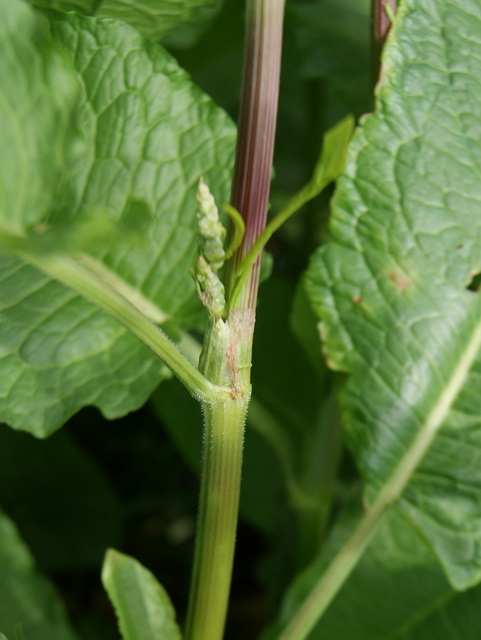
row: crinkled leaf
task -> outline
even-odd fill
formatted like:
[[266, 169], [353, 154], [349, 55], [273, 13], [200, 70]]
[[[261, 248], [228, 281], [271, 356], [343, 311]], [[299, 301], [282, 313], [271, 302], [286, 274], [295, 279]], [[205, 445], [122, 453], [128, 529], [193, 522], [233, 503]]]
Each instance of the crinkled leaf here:
[[113, 550], [108, 550], [102, 572], [102, 581], [115, 609], [123, 640], [181, 640], [181, 635], [175, 620], [175, 613], [169, 598], [166, 592], [156, 579], [153, 574], [132, 558]]
[[[460, 594], [449, 585], [430, 548], [405, 516], [393, 510], [384, 521], [359, 564], [341, 590], [324, 616], [309, 635], [309, 640], [424, 640], [428, 638], [442, 638], [446, 640], [474, 640], [481, 635], [481, 618], [478, 613], [481, 602], [481, 586]], [[351, 509], [342, 515], [321, 555], [295, 582], [289, 591], [282, 609], [280, 625], [290, 620], [297, 608], [314, 585], [359, 518], [359, 508], [355, 512]], [[276, 628], [273, 627], [264, 639], [276, 638]]]
[[64, 168], [75, 152], [76, 143], [75, 130], [72, 124], [73, 113], [79, 98], [79, 85], [76, 74], [49, 35], [46, 21], [23, 2], [19, 0], [0, 0], [0, 9], [0, 228], [13, 234], [21, 234], [27, 229], [33, 227], [47, 218], [64, 173]]
[[[94, 210], [103, 210], [122, 226], [132, 227], [132, 210], [138, 218], [139, 231], [92, 246], [91, 254], [100, 273], [123, 288], [136, 290], [137, 303], [145, 306], [156, 322], [167, 321], [189, 325], [198, 322], [202, 312], [189, 271], [195, 249], [195, 196], [198, 177], [203, 175], [220, 203], [227, 200], [235, 131], [227, 116], [193, 85], [171, 57], [159, 46], [145, 42], [131, 27], [120, 22], [55, 14], [51, 21], [54, 38], [71, 53], [81, 86], [83, 100], [77, 117], [87, 151], [70, 166], [68, 182], [56, 198], [56, 215], [50, 222], [60, 228], [67, 221]], [[0, 367], [0, 417], [11, 425], [42, 436], [55, 430], [83, 405], [96, 405], [110, 419], [142, 405], [166, 372], [154, 356], [115, 321], [88, 302], [15, 257], [2, 257], [0, 264]]]
[[212, 16], [220, 5], [220, 0], [78, 0], [29, 0], [38, 7], [64, 12], [73, 11], [102, 18], [114, 18], [129, 23], [145, 36], [157, 41], [178, 28], [194, 30], [199, 29], [199, 23]]
[[75, 640], [76, 636], [71, 629], [60, 601], [50, 582], [36, 572], [32, 557], [19, 536], [11, 520], [4, 514], [0, 512], [0, 564], [1, 568], [0, 591], [0, 628], [12, 639], [17, 637], [17, 630], [21, 630], [25, 638], [36, 640]]
[[481, 373], [481, 300], [479, 294], [465, 290], [474, 274], [481, 270], [481, 181], [479, 175], [481, 158], [481, 6], [474, 0], [456, 4], [447, 0], [405, 1], [400, 8], [395, 32], [385, 56], [385, 69], [375, 114], [365, 119], [353, 142], [345, 174], [339, 183], [330, 230], [332, 241], [313, 258], [309, 275], [310, 295], [321, 323], [327, 358], [333, 367], [351, 373], [343, 398], [347, 437], [367, 485], [368, 502], [372, 502], [384, 487], [396, 491], [410, 478], [399, 504], [429, 540], [453, 585], [462, 589], [481, 580], [481, 474], [479, 462], [481, 435], [479, 380]]

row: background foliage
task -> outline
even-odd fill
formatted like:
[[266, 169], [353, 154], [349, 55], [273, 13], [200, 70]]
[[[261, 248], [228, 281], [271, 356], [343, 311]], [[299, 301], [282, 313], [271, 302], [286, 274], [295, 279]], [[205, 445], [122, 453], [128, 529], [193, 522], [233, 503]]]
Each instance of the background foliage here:
[[[79, 251], [88, 245], [98, 267], [127, 286], [139, 289], [152, 315], [177, 339], [186, 328], [200, 337], [204, 321], [189, 274], [195, 243], [195, 183], [202, 172], [219, 202], [227, 201], [240, 88], [244, 8], [242, 2], [197, 1], [152, 3], [128, 0], [37, 0], [35, 12], [20, 0], [0, 1], [0, 76], [2, 80], [1, 145], [12, 152], [3, 157], [0, 208], [2, 246], [12, 247], [21, 232], [26, 250], [74, 241]], [[0, 630], [12, 640], [19, 619], [27, 640], [117, 639], [115, 619], [100, 582], [99, 567], [106, 548], [117, 547], [149, 567], [166, 588], [182, 623], [191, 564], [201, 440], [201, 419], [197, 405], [140, 344], [105, 315], [15, 256], [0, 260], [2, 344], [1, 417], [14, 428], [50, 438], [42, 441], [3, 426], [0, 431], [0, 565], [6, 569], [0, 582]], [[253, 366], [254, 399], [249, 417], [237, 557], [227, 640], [255, 637], [274, 616], [285, 590], [304, 568], [282, 605], [282, 617], [288, 618], [351, 530], [360, 509], [360, 478], [342, 440], [337, 394], [344, 375], [326, 371], [312, 313], [299, 281], [312, 251], [327, 237], [328, 197], [327, 193], [305, 207], [270, 243], [274, 271], [261, 287]], [[427, 282], [411, 305], [416, 309], [433, 283], [451, 305], [453, 285], [464, 289], [480, 266], [476, 244], [465, 241], [462, 229], [471, 223], [452, 219], [477, 208], [477, 191], [470, 191], [478, 160], [444, 158], [440, 184], [430, 172], [440, 153], [418, 148], [458, 127], [461, 112], [464, 143], [452, 139], [454, 147], [464, 149], [477, 108], [459, 84], [466, 111], [439, 98], [440, 87], [453, 79], [450, 70], [472, 56], [471, 76], [476, 78], [476, 43], [470, 55], [465, 42], [477, 42], [479, 11], [467, 1], [465, 21], [457, 9], [439, 16], [432, 0], [410, 22], [409, 10], [390, 62], [402, 70], [389, 80], [387, 93], [408, 88], [409, 99], [399, 105], [389, 102], [356, 139], [330, 233], [339, 245], [315, 259], [309, 273], [318, 315], [326, 322], [331, 365], [356, 374], [356, 394], [352, 382], [342, 402], [351, 419], [347, 437], [352, 449], [361, 449], [360, 468], [373, 497], [391, 467], [396, 451], [379, 464], [367, 441], [387, 437], [381, 423], [374, 435], [359, 427], [366, 415], [358, 407], [376, 384], [351, 353], [353, 335], [359, 360], [366, 331], [365, 308], [378, 306], [375, 289], [389, 290], [394, 309], [384, 325], [410, 312], [402, 302], [404, 270], [371, 285], [372, 297], [352, 314], [353, 297], [369, 277], [360, 266], [342, 271], [336, 302], [318, 294], [341, 263], [348, 246], [366, 240], [373, 256], [380, 247], [387, 208], [398, 206], [397, 186], [424, 210], [406, 231], [404, 217], [397, 217], [404, 246], [388, 246], [398, 268], [407, 241], [419, 248], [409, 255], [413, 262], [433, 250], [446, 271], [440, 274], [422, 264]], [[444, 478], [430, 504], [432, 518], [423, 517], [422, 472], [398, 510], [393, 510], [315, 633], [325, 639], [469, 640], [480, 636], [479, 587], [457, 592], [477, 581], [477, 566], [465, 567], [456, 554], [457, 540], [439, 533], [446, 496]], [[284, 57], [272, 203], [275, 211], [309, 179], [325, 130], [349, 112], [358, 118], [372, 109], [370, 68], [368, 0], [292, 0], [287, 3]], [[359, 231], [350, 209], [355, 185], [376, 184], [378, 166], [391, 167], [393, 179], [373, 196], [379, 212]], [[444, 194], [448, 213], [437, 233], [424, 225], [434, 192]], [[477, 512], [468, 487], [452, 517], [469, 527]], [[450, 416], [450, 438], [471, 411], [469, 392]], [[446, 461], [436, 449], [422, 470], [427, 476]], [[457, 488], [463, 484], [463, 441], [457, 440]], [[46, 126], [37, 128], [30, 105], [41, 104]], [[346, 327], [336, 317], [338, 300], [348, 307]], [[405, 167], [414, 164], [427, 180], [415, 182]], [[446, 188], [450, 179], [465, 185], [464, 195]], [[36, 159], [43, 172], [30, 174], [28, 157]], [[445, 42], [444, 21], [453, 31], [441, 53], [437, 45]], [[410, 318], [397, 322], [403, 342]], [[424, 74], [429, 64], [437, 70], [428, 86]], [[368, 140], [373, 156], [358, 161]], [[119, 554], [110, 568], [127, 571]], [[141, 572], [139, 581], [149, 590], [151, 575]], [[455, 260], [446, 258], [453, 245], [461, 245]], [[379, 377], [387, 380], [392, 371], [387, 361]], [[418, 131], [420, 114], [431, 130]], [[419, 67], [403, 55], [410, 47]], [[24, 111], [8, 108], [9, 103], [26, 105]]]

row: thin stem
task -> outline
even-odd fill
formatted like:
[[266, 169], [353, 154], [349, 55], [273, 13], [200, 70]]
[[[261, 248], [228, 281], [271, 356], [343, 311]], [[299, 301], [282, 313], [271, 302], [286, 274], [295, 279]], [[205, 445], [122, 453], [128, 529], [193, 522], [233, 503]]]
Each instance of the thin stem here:
[[84, 296], [106, 311], [133, 333], [160, 358], [194, 395], [206, 401], [218, 400], [222, 397], [229, 397], [229, 390], [212, 384], [177, 348], [163, 332], [160, 328], [148, 319], [141, 311], [105, 282], [97, 278], [94, 274], [70, 257], [57, 254], [44, 255], [29, 253], [25, 253], [21, 256], [27, 261]]
[[[238, 266], [265, 226], [269, 194], [278, 100], [284, 0], [247, 0], [247, 21], [246, 48], [238, 139], [231, 203], [233, 208], [240, 212], [245, 224], [245, 232], [242, 242], [227, 265], [225, 283], [228, 307], [227, 320], [212, 317], [205, 337], [199, 368], [213, 384], [230, 387], [231, 396], [219, 402], [204, 403], [205, 424], [204, 459], [193, 575], [189, 601], [185, 640], [222, 640], [230, 588], [237, 522], [245, 419], [250, 397], [250, 374], [253, 334], [259, 274], [259, 260], [254, 264], [246, 284], [234, 306], [228, 303], [235, 283]], [[234, 237], [237, 224], [230, 225], [230, 238]]]
[[282, 469], [287, 492], [291, 506], [298, 512], [315, 508], [318, 502], [317, 499], [307, 494], [300, 485], [298, 478], [296, 477], [293, 453], [288, 437], [276, 418], [272, 414], [259, 400], [253, 397], [249, 406], [249, 410], [247, 420], [249, 427], [255, 430], [264, 440], [269, 446], [275, 455]]
[[414, 439], [397, 466], [347, 542], [330, 565], [277, 640], [305, 640], [316, 623], [339, 590], [358, 562], [387, 510], [401, 495], [411, 478], [416, 468], [427, 452], [445, 421], [450, 410], [461, 389], [481, 347], [481, 324], [477, 324], [466, 347], [459, 357], [458, 361], [445, 385], [441, 390], [439, 396], [434, 400], [431, 408]]
[[299, 610], [277, 640], [305, 640], [358, 562], [374, 533], [388, 505], [384, 500], [378, 500], [363, 518], [354, 532], [324, 574], [321, 579], [309, 594]]
[[248, 397], [241, 402], [234, 400], [204, 405], [205, 429], [204, 455], [198, 524], [198, 533], [189, 607], [185, 633], [185, 640], [220, 640], [223, 636], [230, 589], [237, 523], [240, 488], [244, 428]]
[[[242, 245], [228, 265], [226, 277], [227, 301], [235, 285], [237, 271], [242, 260], [265, 227], [269, 197], [278, 102], [283, 18], [285, 0], [247, 0], [247, 31], [242, 96], [238, 132], [238, 142], [231, 199], [231, 204], [244, 218], [246, 229]], [[260, 259], [257, 259], [251, 270], [249, 279], [236, 302], [236, 307], [255, 309], [259, 279]]]
[[304, 445], [304, 454], [302, 460], [302, 472], [300, 484], [304, 492], [310, 499], [310, 504], [314, 503], [314, 507], [298, 510], [299, 539], [298, 550], [298, 566], [302, 567], [308, 564], [318, 553], [324, 541], [332, 505], [335, 482], [338, 474], [342, 450], [342, 438], [340, 421], [335, 396], [331, 395], [322, 406], [315, 429], [307, 435]]
[[314, 198], [329, 184], [338, 177], [344, 167], [347, 150], [354, 126], [353, 116], [348, 116], [326, 132], [321, 153], [310, 181], [296, 194], [292, 197], [278, 214], [271, 219], [252, 244], [243, 259], [236, 274], [237, 278], [232, 291], [230, 301], [230, 306], [235, 308], [240, 295], [246, 283], [253, 266], [261, 255], [264, 247], [276, 231], [294, 214], [298, 211], [310, 200]]

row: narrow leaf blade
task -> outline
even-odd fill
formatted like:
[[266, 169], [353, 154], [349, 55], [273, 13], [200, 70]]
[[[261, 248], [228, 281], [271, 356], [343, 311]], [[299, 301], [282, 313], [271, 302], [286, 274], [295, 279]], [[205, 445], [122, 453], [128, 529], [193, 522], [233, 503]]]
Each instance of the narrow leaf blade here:
[[13, 523], [4, 513], [0, 512], [0, 565], [2, 569], [2, 576], [0, 582], [0, 628], [12, 639], [23, 633], [25, 637], [37, 640], [76, 640], [76, 635], [71, 629], [61, 602], [51, 583], [36, 571], [32, 557], [19, 535]]
[[102, 581], [116, 611], [123, 640], [181, 640], [180, 632], [175, 620], [175, 613], [167, 594], [161, 585], [157, 581], [153, 574], [132, 558], [113, 550], [108, 550], [102, 572]]

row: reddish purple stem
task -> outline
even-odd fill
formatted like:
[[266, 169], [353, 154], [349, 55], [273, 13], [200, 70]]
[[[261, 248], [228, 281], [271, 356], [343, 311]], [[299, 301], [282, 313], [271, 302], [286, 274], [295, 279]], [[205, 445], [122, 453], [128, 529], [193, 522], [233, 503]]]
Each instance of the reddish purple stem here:
[[[240, 212], [245, 222], [246, 230], [242, 245], [229, 263], [226, 282], [228, 296], [232, 291], [236, 272], [241, 261], [265, 226], [269, 198], [278, 103], [284, 5], [284, 0], [249, 0], [247, 11], [247, 30], [242, 93], [238, 131], [238, 140], [231, 199], [231, 205]], [[260, 258], [254, 266], [248, 281], [238, 301], [238, 308], [255, 308], [259, 278]]]

